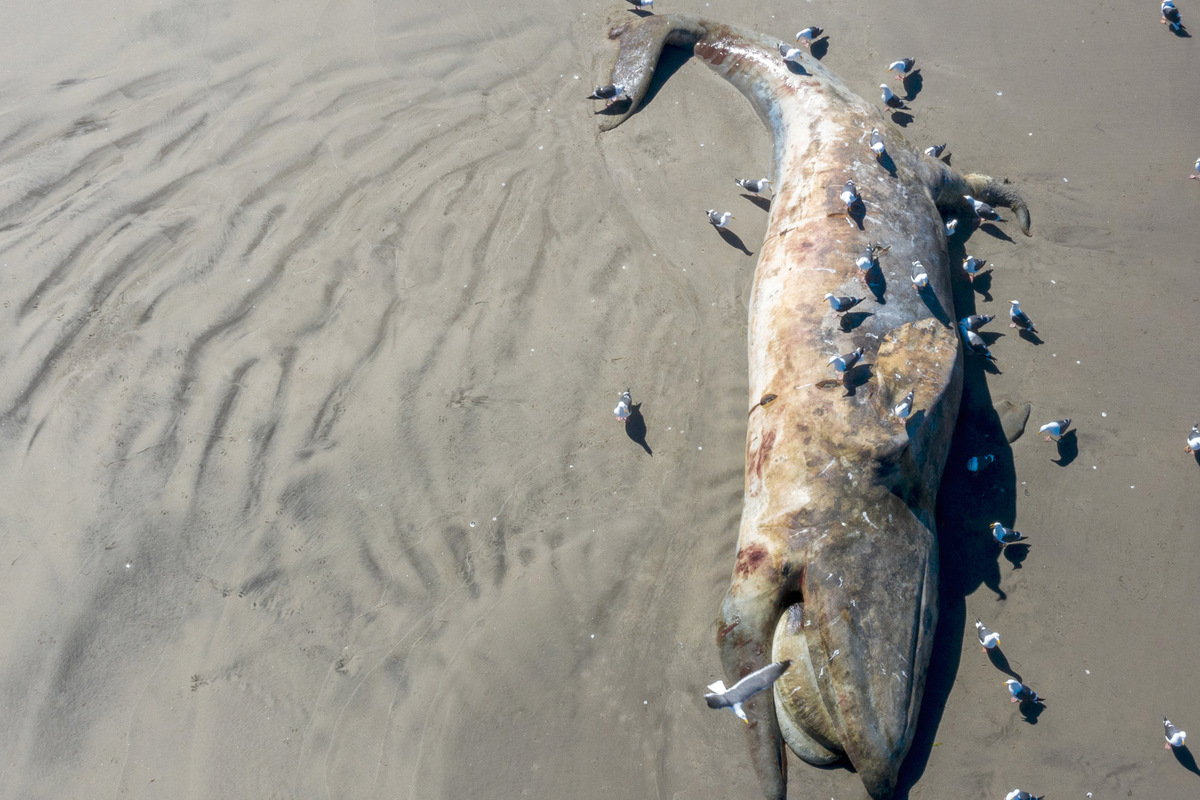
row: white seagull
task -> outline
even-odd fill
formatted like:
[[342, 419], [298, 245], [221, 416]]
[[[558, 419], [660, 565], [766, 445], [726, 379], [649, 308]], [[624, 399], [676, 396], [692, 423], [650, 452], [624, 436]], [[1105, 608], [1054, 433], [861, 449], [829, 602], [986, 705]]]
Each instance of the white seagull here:
[[831, 293], [827, 293], [823, 296], [829, 303], [833, 311], [840, 313], [849, 310], [861, 302], [863, 298], [851, 296], [836, 296]]
[[1000, 522], [996, 522], [989, 524], [995, 540], [1002, 545], [1012, 544], [1029, 538], [1022, 533], [1014, 529], [1006, 528]]
[[1184, 450], [1188, 453], [1195, 453], [1200, 452], [1200, 423], [1196, 423], [1187, 437], [1187, 443]]
[[1177, 728], [1165, 715], [1163, 719], [1166, 744], [1164, 746], [1165, 750], [1174, 747], [1181, 747], [1185, 745], [1186, 739], [1186, 732]]
[[870, 148], [878, 157], [885, 155], [886, 149], [883, 138], [880, 132], [876, 128], [872, 130], [870, 138]]
[[1044, 705], [1044, 701], [1039, 697], [1038, 693], [1015, 679], [1009, 679], [1004, 682], [1011, 695], [1011, 702], [1015, 703], [1020, 702], [1028, 702], [1030, 701]]
[[706, 213], [711, 223], [718, 228], [727, 228], [730, 221], [736, 217], [730, 212], [719, 212], [710, 208]]
[[755, 194], [759, 194], [769, 188], [771, 180], [767, 178], [761, 179], [734, 179], [737, 184], [747, 191]]
[[914, 392], [910, 391], [900, 403], [894, 407], [893, 414], [900, 419], [904, 419], [908, 418], [912, 411], [914, 398]]
[[888, 70], [894, 73], [897, 80], [901, 79], [911, 71], [915, 62], [913, 58], [903, 58], [892, 63], [888, 66]]
[[907, 109], [902, 99], [895, 95], [887, 84], [880, 84], [882, 101], [889, 107], [896, 109]]
[[795, 36], [797, 43], [807, 43], [811, 46], [814, 41], [822, 35], [823, 29], [815, 26], [811, 26], [799, 31]]
[[855, 365], [864, 354], [864, 350], [860, 347], [844, 355], [835, 355], [829, 359], [828, 364], [834, 367], [835, 370], [843, 373], [853, 368]]
[[927, 271], [923, 265], [919, 260], [913, 260], [911, 270], [911, 280], [914, 287], [919, 291], [927, 287], [929, 282]]
[[727, 688], [720, 679], [707, 687], [712, 691], [704, 696], [709, 708], [730, 708], [736, 716], [748, 724], [749, 722], [742, 706], [750, 697], [771, 687], [776, 680], [790, 667], [791, 661], [787, 660], [767, 665], [746, 675], [731, 687]]
[[1056, 420], [1043, 425], [1039, 428], [1039, 432], [1047, 434], [1044, 441], [1048, 441], [1061, 438], [1069, 427], [1071, 422], [1071, 418], [1067, 418], [1060, 420]]
[[1019, 328], [1027, 330], [1031, 333], [1037, 333], [1032, 320], [1021, 309], [1017, 300], [1012, 300], [1010, 310], [1010, 328]]
[[1000, 635], [983, 625], [980, 618], [977, 618], [974, 623], [977, 630], [977, 636], [984, 652], [997, 647], [1000, 641]]
[[631, 408], [632, 404], [630, 390], [626, 389], [620, 396], [619, 401], [614, 410], [614, 415], [617, 421], [624, 423], [627, 422], [631, 414]]

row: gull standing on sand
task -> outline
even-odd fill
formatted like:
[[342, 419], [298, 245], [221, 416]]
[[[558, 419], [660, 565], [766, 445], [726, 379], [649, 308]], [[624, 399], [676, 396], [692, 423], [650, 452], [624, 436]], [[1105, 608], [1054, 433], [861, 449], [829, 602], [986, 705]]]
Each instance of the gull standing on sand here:
[[749, 721], [741, 705], [755, 694], [767, 689], [790, 667], [791, 661], [786, 660], [770, 664], [746, 675], [731, 687], [726, 688], [720, 679], [708, 686], [712, 693], [706, 694], [704, 698], [711, 709], [730, 708], [737, 717], [749, 725]]
[[1010, 328], [1020, 328], [1028, 331], [1036, 334], [1036, 330], [1030, 317], [1022, 311], [1017, 300], [1012, 300], [1009, 314], [1010, 316]]
[[912, 69], [915, 62], [913, 58], [903, 58], [892, 63], [888, 66], [888, 70], [895, 74], [895, 79], [900, 80], [904, 78]]
[[1043, 796], [1035, 796], [1030, 793], [1020, 790], [1015, 789], [1007, 794], [1005, 800], [1043, 800]]
[[1200, 158], [1197, 159], [1194, 165], [1194, 169], [1196, 174], [1190, 175], [1189, 178], [1194, 179], [1200, 179]]
[[1038, 693], [1015, 679], [1009, 679], [1004, 682], [1008, 689], [1011, 695], [1011, 702], [1015, 703], [1020, 702], [1032, 702], [1044, 705], [1044, 701], [1039, 697]]
[[1039, 432], [1047, 434], [1044, 441], [1058, 440], [1063, 436], [1070, 425], [1071, 418], [1059, 419], [1043, 425], [1039, 428]]
[[745, 190], [754, 194], [758, 194], [769, 188], [771, 180], [767, 178], [761, 179], [735, 179], [735, 182]]
[[848, 311], [855, 306], [862, 302], [862, 298], [851, 296], [836, 296], [831, 293], [826, 293], [823, 298], [828, 301], [833, 311], [840, 313]]
[[993, 536], [1002, 546], [1022, 541], [1028, 538], [1022, 533], [1013, 529], [1004, 527], [1000, 522], [995, 522], [990, 524]]
[[711, 223], [718, 228], [727, 228], [730, 221], [736, 217], [730, 212], [719, 212], [710, 208], [706, 213]]
[[969, 349], [973, 354], [983, 356], [990, 360], [995, 360], [987, 346], [986, 342], [979, 334], [972, 330], [960, 328]]
[[1180, 14], [1172, 0], [1164, 0], [1161, 5], [1160, 9], [1162, 16], [1161, 23], [1168, 24], [1171, 31], [1179, 31], [1183, 28]]
[[934, 158], [939, 158], [948, 145], [944, 143], [939, 145], [935, 145], [925, 149], [925, 154]]
[[927, 271], [923, 265], [919, 260], [913, 260], [911, 268], [911, 280], [914, 287], [918, 292], [927, 287], [929, 282]]
[[1181, 747], [1185, 745], [1186, 737], [1186, 732], [1177, 728], [1165, 715], [1163, 719], [1166, 744], [1164, 746], [1165, 750], [1174, 747]]
[[844, 373], [853, 368], [864, 354], [864, 350], [860, 347], [844, 355], [836, 355], [829, 359], [828, 364], [834, 367], [837, 372]]
[[630, 389], [626, 389], [620, 396], [619, 401], [614, 410], [614, 416], [618, 422], [626, 423], [630, 417], [632, 403]]
[[870, 138], [870, 149], [874, 152], [877, 157], [881, 157], [886, 153], [886, 149], [883, 138], [880, 132], [876, 128], [872, 130]]
[[977, 618], [974, 624], [977, 630], [977, 635], [983, 651], [985, 653], [989, 650], [997, 647], [1000, 641], [1000, 635], [983, 625], [980, 618]]
[[973, 282], [978, 275], [982, 267], [986, 262], [971, 256], [967, 256], [962, 263], [962, 267], [969, 279]]
[[901, 98], [894, 94], [887, 84], [880, 84], [882, 101], [889, 107], [895, 109], [908, 109]]
[[795, 36], [797, 43], [807, 43], [810, 47], [814, 41], [822, 35], [823, 29], [819, 27], [813, 26], [799, 31]]
[[914, 392], [910, 391], [900, 403], [894, 407], [893, 412], [894, 416], [903, 419], [908, 418], [912, 411], [914, 399]]
[[1185, 447], [1185, 452], [1190, 453], [1195, 453], [1200, 452], [1200, 423], [1196, 423], [1187, 437], [1187, 443]]

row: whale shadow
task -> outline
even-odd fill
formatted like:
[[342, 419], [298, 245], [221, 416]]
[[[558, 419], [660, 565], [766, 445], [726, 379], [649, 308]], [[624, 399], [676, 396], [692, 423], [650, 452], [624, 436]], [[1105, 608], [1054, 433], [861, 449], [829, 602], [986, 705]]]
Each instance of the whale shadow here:
[[852, 331], [859, 326], [869, 317], [874, 315], [873, 312], [849, 312], [842, 315], [839, 322], [840, 328], [843, 332], [848, 332]]
[[627, 436], [634, 442], [642, 447], [649, 455], [653, 455], [652, 450], [648, 443], [646, 438], [647, 432], [647, 424], [641, 412], [641, 403], [631, 405], [630, 411], [630, 415], [626, 421], [625, 425]]
[[[926, 769], [960, 664], [965, 630], [968, 625], [965, 599], [983, 585], [1001, 602], [1008, 597], [1001, 587], [1001, 569], [988, 527], [992, 521], [1016, 518], [1016, 479], [1012, 449], [1006, 437], [987, 383], [987, 360], [968, 357], [964, 359], [962, 401], [938, 495], [936, 513], [940, 569], [939, 586], [939, 614], [918, 722], [909, 753], [900, 767], [895, 798], [906, 800]], [[952, 281], [955, 319], [977, 313], [973, 291], [966, 281]], [[989, 469], [974, 476], [966, 470], [967, 458], [982, 451], [996, 456]], [[949, 239], [950, 263], [960, 263], [965, 256], [960, 239]]]
[[740, 195], [764, 211], [769, 212], [771, 205], [771, 200], [758, 195], [748, 193], [744, 193]]
[[829, 35], [823, 35], [811, 43], [810, 52], [813, 58], [819, 61], [827, 54], [829, 46]]
[[899, 127], [904, 128], [913, 122], [916, 118], [906, 109], [901, 110], [892, 110], [891, 115], [892, 121]]
[[902, 81], [902, 85], [905, 90], [906, 94], [904, 98], [906, 102], [914, 100], [923, 88], [923, 79], [920, 68], [914, 70], [904, 77]]
[[1061, 467], [1066, 467], [1075, 461], [1078, 456], [1078, 440], [1076, 435], [1076, 431], [1072, 429], [1059, 438], [1056, 443], [1059, 459], [1051, 461]]
[[1186, 769], [1194, 774], [1200, 776], [1200, 770], [1195, 759], [1186, 744], [1176, 748], [1172, 747], [1172, 753], [1176, 760]]
[[1022, 679], [1021, 675], [1012, 668], [1007, 658], [1001, 649], [999, 645], [987, 651], [988, 659], [996, 669], [1013, 678], [1020, 682]]
[[713, 226], [718, 232], [722, 239], [728, 244], [742, 251], [745, 255], [750, 256], [754, 254], [747, 249], [741, 238], [735, 233], [726, 228], [719, 228]]

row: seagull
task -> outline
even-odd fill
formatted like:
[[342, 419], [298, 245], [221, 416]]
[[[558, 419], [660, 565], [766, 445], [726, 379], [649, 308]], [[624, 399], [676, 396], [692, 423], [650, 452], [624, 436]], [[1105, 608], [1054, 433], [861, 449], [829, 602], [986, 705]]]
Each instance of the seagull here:
[[1196, 423], [1188, 436], [1185, 451], [1188, 453], [1193, 453], [1200, 452], [1200, 423]]
[[1161, 23], [1168, 24], [1171, 31], [1178, 31], [1182, 29], [1181, 15], [1171, 0], [1164, 0], [1160, 8], [1162, 15]]
[[632, 404], [630, 390], [626, 389], [620, 396], [619, 401], [614, 410], [614, 415], [617, 421], [624, 423], [627, 422], [631, 414], [631, 408]]
[[901, 79], [911, 71], [915, 62], [913, 58], [903, 58], [892, 63], [888, 66], [888, 70], [894, 73], [897, 80]]
[[1028, 702], [1030, 701], [1044, 705], [1044, 701], [1038, 696], [1037, 692], [1019, 682], [1013, 679], [1007, 679], [1005, 683], [1011, 695], [1011, 702], [1015, 703], [1020, 702]]
[[990, 454], [980, 457], [973, 456], [967, 460], [967, 470], [974, 475], [992, 464], [996, 456]]
[[1194, 179], [1200, 179], [1200, 158], [1197, 158], [1194, 167], [1196, 174], [1190, 175], [1189, 178]]
[[985, 220], [999, 220], [1000, 217], [993, 207], [986, 203], [975, 199], [969, 195], [965, 195], [964, 199], [970, 203], [977, 218]]
[[991, 354], [984, 339], [979, 334], [972, 330], [960, 328], [966, 341], [968, 348], [973, 354], [983, 356], [990, 360], [995, 360]]
[[1163, 749], [1170, 749], [1173, 747], [1181, 747], [1185, 745], [1186, 737], [1186, 732], [1179, 729], [1164, 715], [1163, 720], [1166, 743]]
[[914, 392], [910, 391], [900, 403], [894, 407], [893, 414], [900, 419], [904, 419], [908, 418], [912, 411], [914, 396]]
[[906, 109], [908, 108], [898, 96], [894, 94], [890, 88], [885, 84], [880, 84], [882, 101], [888, 106], [895, 109]]
[[992, 315], [972, 315], [962, 319], [959, 324], [967, 330], [974, 331], [978, 331], [981, 327], [994, 319]]
[[947, 238], [952, 237], [955, 233], [959, 220], [955, 218], [948, 220], [945, 224], [945, 230]]
[[791, 47], [785, 43], [779, 43], [778, 47], [780, 54], [785, 62], [790, 62], [799, 64], [803, 51], [797, 48]]
[[848, 296], [836, 296], [831, 293], [826, 293], [824, 299], [828, 301], [833, 311], [840, 313], [849, 310], [861, 302], [863, 298]]
[[803, 43], [807, 42], [810, 46], [815, 40], [821, 36], [823, 32], [823, 28], [812, 26], [814, 27], [808, 27], [800, 31], [796, 34], [796, 39], [797, 43]]
[[1027, 539], [1025, 535], [1014, 529], [1006, 528], [1000, 522], [995, 522], [990, 524], [994, 538], [1002, 545], [1012, 544]]
[[870, 149], [879, 157], [883, 156], [886, 152], [886, 150], [882, 135], [880, 133], [877, 128], [872, 130], [870, 140]]
[[755, 194], [762, 192], [769, 188], [771, 180], [767, 178], [757, 180], [753, 179], [735, 179], [735, 182], [745, 190]]
[[731, 687], [726, 688], [720, 679], [708, 686], [712, 693], [706, 694], [704, 698], [711, 709], [730, 708], [736, 716], [748, 724], [750, 723], [742, 707], [743, 703], [759, 692], [768, 689], [790, 667], [791, 661], [786, 660], [770, 664], [746, 675]]
[[636, 8], [641, 9], [645, 9], [652, 8], [654, 0], [627, 0]]
[[962, 267], [966, 273], [969, 279], [973, 282], [978, 275], [981, 268], [986, 262], [978, 259], [972, 256], [968, 256], [962, 263]]
[[935, 145], [925, 149], [924, 153], [934, 158], [939, 158], [948, 145], [944, 143], [939, 145]]
[[844, 186], [839, 196], [842, 202], [850, 209], [854, 206], [861, 200], [857, 194], [855, 185], [852, 180], [848, 180]]
[[603, 99], [608, 101], [606, 107], [611, 105], [616, 102], [627, 97], [624, 84], [610, 84], [605, 86], [597, 86], [587, 98], [595, 100]]
[[1061, 438], [1069, 427], [1071, 422], [1070, 417], [1065, 419], [1053, 421], [1043, 425], [1039, 428], [1039, 432], [1047, 434], [1044, 441], [1049, 441]]
[[856, 260], [856, 265], [862, 272], [864, 282], [867, 278], [867, 275], [877, 263], [879, 255], [888, 251], [891, 245], [885, 246], [869, 243], [863, 250]]
[[980, 618], [977, 618], [974, 623], [977, 630], [977, 635], [984, 652], [997, 647], [1000, 641], [1000, 635], [983, 625]]
[[1030, 793], [1020, 790], [1015, 789], [1007, 794], [1005, 800], [1043, 800], [1043, 796], [1035, 796]]
[[922, 290], [928, 286], [929, 281], [927, 272], [925, 268], [919, 260], [913, 260], [911, 270], [911, 280], [914, 287], [918, 291]]
[[735, 218], [731, 212], [721, 212], [711, 209], [706, 212], [711, 223], [718, 228], [727, 228], [730, 221]]
[[836, 371], [844, 373], [852, 369], [864, 353], [863, 349], [860, 347], [846, 354], [835, 356], [829, 359], [828, 364], [834, 367]]
[[1019, 308], [1019, 301], [1012, 300], [1009, 313], [1010, 317], [1010, 328], [1021, 328], [1027, 330], [1031, 333], [1037, 333], [1032, 320]]

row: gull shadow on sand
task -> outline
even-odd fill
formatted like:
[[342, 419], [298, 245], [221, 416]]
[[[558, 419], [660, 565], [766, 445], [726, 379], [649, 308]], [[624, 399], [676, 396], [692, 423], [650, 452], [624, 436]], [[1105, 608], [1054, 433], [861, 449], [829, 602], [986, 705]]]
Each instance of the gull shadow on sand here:
[[728, 244], [742, 251], [745, 255], [750, 256], [754, 254], [748, 250], [739, 236], [726, 228], [716, 228], [722, 239]]
[[873, 316], [873, 312], [849, 312], [842, 315], [839, 322], [840, 328], [843, 332], [850, 332], [862, 324], [868, 317]]
[[992, 270], [989, 269], [977, 274], [973, 280], [969, 280], [972, 290], [980, 294], [985, 302], [992, 302], [993, 298], [990, 292], [992, 281]]
[[819, 61], [827, 54], [829, 45], [829, 38], [826, 34], [811, 43], [810, 52], [813, 58]]
[[978, 227], [979, 230], [993, 237], [1011, 243], [1015, 241], [992, 222], [987, 221], [982, 223]]
[[1028, 701], [1021, 701], [1018, 707], [1024, 721], [1031, 725], [1036, 725], [1040, 716], [1046, 709], [1045, 704], [1040, 702]]
[[902, 83], [906, 93], [904, 99], [906, 102], [914, 100], [921, 91], [923, 87], [923, 79], [920, 69], [916, 69], [904, 77]]
[[1178, 29], [1172, 29], [1172, 33], [1178, 38], [1191, 38], [1191, 35], [1184, 26], [1180, 25]]
[[1012, 564], [1012, 570], [1021, 569], [1024, 562], [1028, 557], [1030, 550], [1030, 546], [1025, 543], [1015, 543], [1002, 547], [1002, 553], [1003, 557]]
[[1020, 338], [1037, 346], [1043, 345], [1044, 341], [1040, 338], [1036, 332], [1023, 328], [1019, 328], [1018, 333]]
[[642, 18], [654, 15], [652, 11], [648, 9], [644, 9], [633, 7], [627, 10], [641, 18]]
[[1022, 681], [1021, 675], [1012, 668], [1007, 658], [998, 645], [987, 651], [988, 659], [996, 669], [1018, 681]]
[[771, 207], [771, 201], [767, 198], [758, 195], [747, 193], [743, 193], [741, 196], [755, 205], [764, 211], [769, 212]]
[[646, 441], [647, 427], [646, 422], [640, 410], [641, 403], [630, 406], [630, 415], [626, 421], [626, 433], [631, 440], [642, 447], [648, 454], [652, 456], [652, 450]]
[[[939, 492], [936, 512], [940, 568], [939, 589], [939, 614], [918, 722], [910, 752], [901, 766], [895, 798], [905, 800], [926, 769], [960, 664], [965, 629], [969, 627], [966, 617], [965, 598], [984, 585], [1002, 602], [1007, 597], [1001, 586], [1001, 569], [988, 527], [992, 521], [1015, 519], [1016, 480], [1012, 452], [988, 386], [986, 360], [967, 356], [964, 362], [962, 402]], [[974, 294], [966, 281], [953, 281], [955, 319], [977, 313]], [[973, 478], [966, 468], [968, 458], [986, 452], [996, 456], [991, 466]], [[950, 239], [950, 263], [960, 263], [965, 256], [961, 241]]]
[[1065, 467], [1072, 463], [1078, 456], [1078, 440], [1076, 435], [1076, 431], [1072, 429], [1060, 437], [1056, 443], [1059, 459], [1051, 461], [1061, 467]]
[[1200, 776], [1200, 770], [1194, 757], [1187, 746], [1185, 745], [1176, 748], [1172, 748], [1172, 753], [1177, 761], [1186, 769], [1194, 774]]
[[898, 126], [902, 128], [906, 127], [915, 120], [914, 116], [905, 110], [892, 110], [891, 115], [892, 121]]

